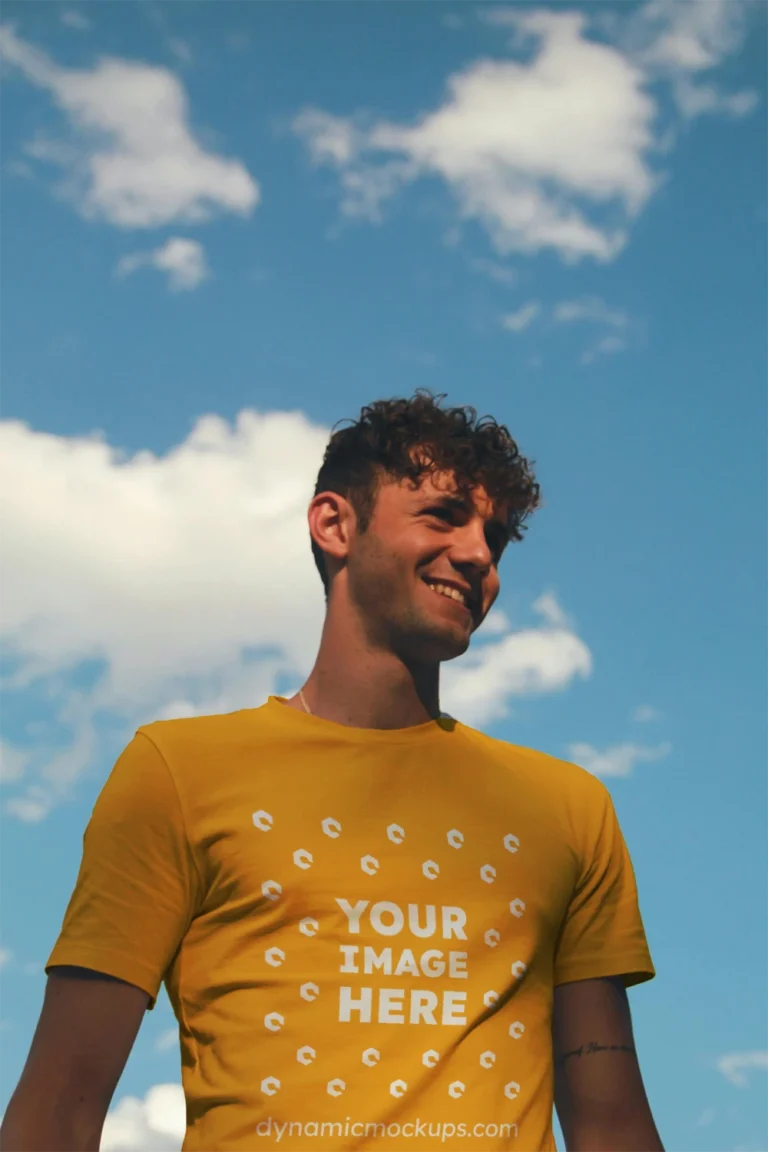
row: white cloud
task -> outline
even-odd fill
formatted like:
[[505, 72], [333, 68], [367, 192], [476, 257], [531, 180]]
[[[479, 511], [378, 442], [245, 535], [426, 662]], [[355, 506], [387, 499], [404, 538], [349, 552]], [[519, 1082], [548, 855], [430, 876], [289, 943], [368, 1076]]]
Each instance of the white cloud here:
[[191, 63], [193, 59], [193, 54], [191, 49], [187, 42], [181, 38], [177, 37], [172, 37], [169, 41], [168, 45], [171, 52], [183, 63]]
[[717, 1070], [732, 1084], [737, 1087], [744, 1088], [748, 1086], [749, 1080], [746, 1074], [749, 1070], [768, 1070], [768, 1051], [760, 1050], [727, 1053], [717, 1060]]
[[10, 25], [0, 27], [0, 53], [5, 64], [16, 68], [31, 83], [49, 92], [56, 104], [68, 118], [71, 140], [38, 139], [27, 146], [28, 155], [63, 167], [67, 176], [59, 192], [74, 202], [83, 216], [130, 228], [153, 227], [179, 222], [202, 222], [218, 211], [249, 215], [259, 201], [259, 187], [240, 161], [225, 158], [205, 149], [191, 133], [186, 92], [177, 77], [168, 69], [114, 58], [103, 58], [91, 69], [67, 69], [56, 64], [45, 53], [18, 37]]
[[599, 357], [618, 353], [626, 350], [627, 346], [626, 340], [622, 337], [615, 335], [609, 335], [601, 338], [591, 347], [584, 351], [581, 358], [581, 363], [585, 365], [592, 363]]
[[107, 1115], [101, 1137], [100, 1152], [180, 1152], [186, 1129], [186, 1108], [182, 1087], [178, 1084], [159, 1084], [151, 1088], [143, 1099], [125, 1095]]
[[199, 286], [209, 275], [204, 248], [198, 241], [178, 237], [174, 237], [167, 240], [165, 244], [151, 251], [135, 253], [122, 257], [116, 269], [117, 276], [126, 276], [142, 267], [151, 267], [167, 274], [169, 287], [172, 291], [191, 290]]
[[535, 301], [531, 301], [514, 312], [504, 315], [501, 320], [502, 327], [508, 330], [516, 332], [520, 332], [524, 330], [534, 321], [541, 311], [540, 304]]
[[601, 324], [618, 329], [625, 329], [629, 323], [629, 319], [626, 313], [620, 310], [609, 307], [599, 296], [585, 296], [573, 300], [563, 301], [555, 306], [553, 310], [553, 318], [556, 323], [563, 323], [584, 322]]
[[173, 1027], [164, 1031], [156, 1038], [154, 1046], [156, 1051], [162, 1053], [173, 1050], [179, 1046], [179, 1032], [178, 1027]]
[[26, 757], [24, 751], [3, 740], [0, 744], [0, 782], [8, 783], [19, 779], [23, 774]]
[[443, 103], [408, 122], [387, 121], [359, 111], [345, 117], [319, 108], [304, 108], [293, 122], [294, 131], [304, 140], [313, 164], [333, 167], [340, 177], [342, 214], [381, 223], [385, 203], [402, 187], [423, 177], [440, 177], [453, 193], [462, 219], [481, 222], [499, 253], [553, 251], [569, 263], [586, 257], [611, 261], [625, 245], [631, 224], [661, 182], [650, 161], [661, 155], [671, 134], [662, 98], [666, 87], [684, 119], [709, 111], [743, 117], [757, 105], [757, 95], [747, 90], [725, 95], [705, 76], [742, 46], [749, 7], [743, 0], [652, 0], [626, 13], [495, 6], [480, 14], [482, 19], [511, 31], [510, 58], [479, 59], [449, 77]]
[[651, 705], [644, 704], [636, 706], [631, 715], [631, 719], [635, 722], [643, 723], [655, 721], [661, 718], [661, 714], [659, 710]]
[[8, 948], [0, 946], [0, 968], [2, 968], [9, 964], [12, 959], [12, 952]]
[[729, 94], [721, 93], [713, 83], [702, 83], [692, 78], [716, 69], [728, 57], [740, 49], [744, 41], [751, 7], [741, 0], [650, 0], [635, 12], [625, 25], [623, 39], [627, 49], [652, 79], [664, 78], [670, 82], [673, 97], [681, 114], [689, 119], [704, 113], [719, 113], [734, 117], [745, 116], [757, 106], [758, 97], [755, 92], [745, 91]]
[[587, 743], [574, 743], [568, 746], [568, 755], [571, 760], [595, 775], [602, 777], [626, 777], [630, 775], [637, 763], [652, 762], [665, 758], [671, 750], [671, 744], [664, 742], [653, 748], [626, 743], [616, 745], [600, 750]]
[[643, 206], [656, 185], [647, 158], [653, 143], [654, 103], [645, 91], [643, 74], [619, 49], [586, 36], [586, 18], [579, 13], [521, 9], [512, 14], [518, 36], [536, 47], [527, 60], [481, 59], [448, 79], [445, 103], [409, 125], [383, 121], [365, 124], [363, 117], [341, 118], [319, 109], [306, 109], [294, 120], [294, 129], [305, 141], [314, 162], [333, 165], [340, 172], [345, 213], [380, 220], [382, 204], [398, 187], [421, 176], [439, 175], [455, 194], [462, 216], [482, 222], [499, 252], [553, 250], [568, 261], [590, 256], [600, 260], [611, 260], [626, 242], [626, 225]]
[[500, 263], [483, 258], [473, 258], [470, 263], [472, 270], [484, 275], [493, 280], [499, 283], [507, 285], [512, 285], [516, 283], [518, 279], [518, 274], [514, 269]]
[[[311, 668], [323, 621], [322, 587], [311, 558], [305, 512], [329, 432], [299, 413], [242, 411], [233, 426], [214, 414], [200, 418], [185, 441], [159, 456], [145, 450], [130, 457], [97, 437], [62, 437], [35, 431], [16, 421], [0, 422], [0, 517], [5, 527], [0, 557], [5, 651], [15, 670], [5, 679], [6, 715], [13, 690], [44, 692], [56, 711], [56, 726], [70, 733], [69, 746], [47, 743], [44, 731], [23, 753], [7, 810], [23, 821], [41, 820], [99, 757], [104, 717], [129, 734], [136, 725], [159, 717], [228, 711], [262, 702], [281, 678], [299, 683]], [[546, 598], [534, 609], [544, 616], [545, 626], [512, 633], [498, 614], [467, 655], [444, 668], [446, 708], [471, 724], [502, 716], [512, 695], [561, 690], [577, 676], [588, 676], [592, 661], [584, 642], [553, 613], [552, 601]], [[73, 686], [72, 673], [87, 661], [101, 668], [101, 677], [87, 688]]]
[[92, 26], [90, 20], [77, 10], [71, 9], [64, 9], [60, 15], [61, 22], [66, 26], [79, 31], [88, 31]]

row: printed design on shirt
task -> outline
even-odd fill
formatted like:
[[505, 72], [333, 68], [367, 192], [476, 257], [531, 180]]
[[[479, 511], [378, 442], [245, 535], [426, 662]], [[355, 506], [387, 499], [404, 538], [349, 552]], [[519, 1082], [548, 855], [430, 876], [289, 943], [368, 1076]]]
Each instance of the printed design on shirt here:
[[[424, 1024], [452, 1028], [467, 1026], [467, 992], [444, 982], [468, 979], [468, 951], [459, 945], [467, 941], [467, 912], [457, 904], [403, 904], [390, 900], [333, 898], [344, 915], [348, 937], [374, 937], [374, 943], [339, 943], [339, 973], [361, 979], [338, 987], [338, 1020], [339, 1024], [378, 1025]], [[304, 872], [315, 865], [315, 853], [305, 846], [292, 851], [293, 864]], [[275, 820], [271, 813], [262, 808], [252, 814], [253, 827], [260, 832], [273, 831]], [[320, 820], [321, 833], [333, 841], [342, 835], [342, 823], [331, 816]], [[284, 890], [279, 880], [269, 879], [261, 884], [262, 895], [273, 903], [279, 900]], [[497, 862], [481, 864], [476, 874], [481, 883], [492, 885], [498, 878]], [[385, 826], [386, 839], [397, 848], [407, 836], [403, 826], [395, 822]], [[307, 915], [298, 922], [299, 933], [311, 938], [320, 932], [320, 920]], [[360, 870], [371, 877], [377, 874], [382, 866], [378, 857], [368, 853], [360, 858]], [[284, 1015], [273, 1010], [264, 1017], [264, 1028], [276, 1034], [286, 1025]], [[421, 874], [429, 881], [441, 878], [440, 860], [428, 859], [421, 863]], [[285, 964], [286, 952], [274, 945], [263, 952], [266, 963], [276, 968]], [[320, 996], [320, 988], [314, 981], [306, 981], [298, 988], [301, 999], [310, 1004]], [[361, 1052], [361, 1065], [375, 1069], [381, 1062], [381, 1050], [370, 1046]], [[307, 1067], [317, 1059], [317, 1050], [307, 1043], [296, 1051], [296, 1062]], [[446, 834], [446, 843], [454, 850], [465, 848], [465, 836], [459, 828], [451, 828]], [[454, 1079], [444, 1088], [450, 1098], [461, 1099], [467, 1090], [465, 1080]], [[346, 1092], [346, 1081], [337, 1077], [326, 1082], [326, 1093], [335, 1098]], [[488, 1071], [497, 1065], [497, 1053], [488, 1048], [477, 1057], [480, 1067]], [[282, 1087], [279, 1078], [270, 1075], [261, 1081], [262, 1093], [273, 1096]], [[362, 982], [366, 976], [395, 978], [402, 987], [379, 987]], [[496, 927], [484, 930], [484, 944], [492, 950], [501, 943], [502, 934]], [[526, 902], [517, 895], [508, 905], [510, 915], [519, 920], [526, 912]], [[430, 1047], [420, 1058], [425, 1068], [434, 1068], [441, 1059], [439, 1050]], [[389, 1093], [397, 1099], [408, 1093], [408, 1082], [397, 1078], [389, 1083]], [[512, 855], [520, 851], [520, 839], [510, 832], [503, 837], [503, 848]], [[512, 1042], [522, 1039], [526, 1024], [516, 1019], [506, 1029]], [[510, 965], [510, 974], [520, 982], [527, 972], [527, 963], [519, 958]], [[404, 933], [438, 946], [404, 946], [395, 939]], [[504, 1097], [513, 1101], [522, 1090], [515, 1080], [503, 1085]], [[491, 988], [482, 995], [485, 1008], [493, 1008], [500, 1000], [500, 994]], [[441, 979], [437, 989], [411, 983]]]

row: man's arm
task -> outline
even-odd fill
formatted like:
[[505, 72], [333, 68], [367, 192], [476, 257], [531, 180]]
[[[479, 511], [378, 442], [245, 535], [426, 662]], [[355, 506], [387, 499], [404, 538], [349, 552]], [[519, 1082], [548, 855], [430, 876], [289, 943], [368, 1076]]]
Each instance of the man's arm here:
[[47, 983], [42, 1011], [24, 1070], [7, 1108], [0, 1133], [1, 1152], [98, 1152], [104, 1120], [115, 1089], [133, 1045], [149, 1001], [149, 995], [138, 987], [85, 968], [53, 968]]
[[556, 986], [554, 991], [553, 1046], [555, 1069], [555, 1103], [568, 1152], [663, 1152], [663, 1147], [650, 1110], [635, 1050], [631, 1016], [626, 991], [621, 976], [577, 981]]

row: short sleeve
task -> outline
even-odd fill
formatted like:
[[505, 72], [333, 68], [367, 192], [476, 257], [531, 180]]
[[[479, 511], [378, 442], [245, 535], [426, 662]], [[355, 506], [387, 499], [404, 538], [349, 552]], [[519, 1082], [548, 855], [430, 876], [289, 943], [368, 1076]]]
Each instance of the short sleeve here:
[[60, 965], [86, 967], [137, 985], [149, 994], [153, 1008], [159, 988], [198, 906], [202, 886], [186, 833], [177, 789], [163, 758], [150, 738], [139, 731], [118, 759], [97, 800], [84, 835], [82, 858], [76, 885], [65, 914], [62, 929], [46, 967], [46, 972]]
[[579, 849], [581, 857], [580, 874], [567, 910], [558, 940], [555, 957], [554, 984], [607, 976], [622, 976], [627, 986], [650, 980], [655, 974], [640, 912], [634, 871], [610, 795], [601, 783], [593, 779], [592, 783], [598, 787], [590, 794], [587, 810], [583, 814]]

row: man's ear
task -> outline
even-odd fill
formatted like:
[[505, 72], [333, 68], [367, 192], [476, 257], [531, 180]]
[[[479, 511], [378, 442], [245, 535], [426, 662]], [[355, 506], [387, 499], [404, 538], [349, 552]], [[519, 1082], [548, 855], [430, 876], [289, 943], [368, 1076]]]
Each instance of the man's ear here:
[[346, 498], [332, 491], [324, 491], [313, 497], [308, 509], [308, 523], [311, 537], [324, 554], [330, 571], [344, 562], [349, 551], [351, 539], [356, 527], [356, 517], [351, 504]]

